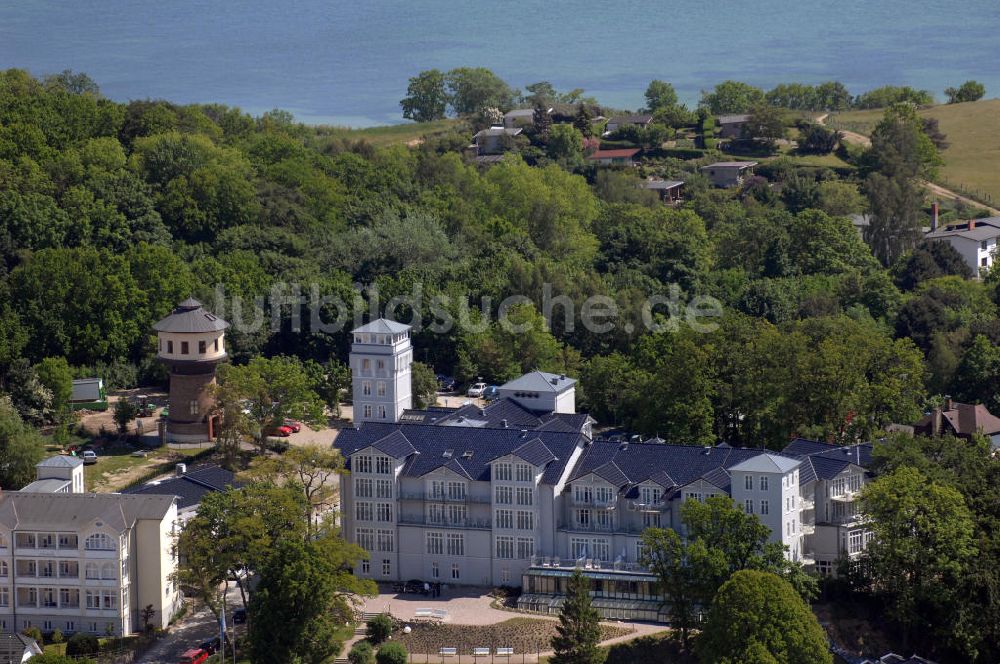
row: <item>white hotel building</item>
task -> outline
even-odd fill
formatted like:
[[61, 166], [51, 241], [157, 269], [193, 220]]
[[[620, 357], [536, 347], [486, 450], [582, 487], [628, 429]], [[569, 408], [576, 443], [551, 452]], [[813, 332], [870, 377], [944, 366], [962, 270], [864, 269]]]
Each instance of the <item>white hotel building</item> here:
[[[592, 438], [590, 417], [573, 412], [574, 379], [535, 371], [500, 387], [499, 399], [482, 408], [471, 404], [455, 409], [412, 410], [403, 402], [399, 420], [377, 418], [341, 432], [335, 442], [351, 470], [341, 478], [342, 520], [345, 535], [370, 552], [357, 574], [386, 582], [415, 578], [457, 584], [522, 586], [521, 607], [548, 612], [558, 610], [566, 578], [579, 566], [593, 580], [596, 604], [609, 618], [663, 619], [654, 577], [641, 567], [640, 535], [648, 527], [681, 528], [678, 509], [684, 500], [701, 500], [716, 494], [728, 495], [771, 528], [772, 539], [785, 545], [788, 557], [828, 574], [838, 558], [858, 555], [870, 536], [856, 514], [854, 499], [865, 480], [871, 445], [842, 447], [798, 439], [779, 453], [758, 449], [666, 445], [659, 441], [621, 443]], [[393, 353], [411, 353], [407, 339], [395, 342]]]

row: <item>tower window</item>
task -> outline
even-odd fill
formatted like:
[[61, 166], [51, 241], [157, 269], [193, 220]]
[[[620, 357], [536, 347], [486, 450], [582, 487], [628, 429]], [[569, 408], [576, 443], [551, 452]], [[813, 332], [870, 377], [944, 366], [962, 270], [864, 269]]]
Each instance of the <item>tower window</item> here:
[[181, 341], [181, 354], [185, 354], [183, 355], [189, 354], [189, 342], [185, 341]]
[[214, 349], [216, 352], [219, 351], [219, 340], [217, 337], [214, 341]]
[[193, 415], [199, 415], [199, 405], [197, 400], [191, 400], [189, 405], [190, 409], [190, 413]]
[[198, 342], [199, 354], [205, 354], [207, 350], [207, 345], [206, 341], [202, 341], [204, 340]]
[[171, 354], [174, 352], [174, 348], [173, 341], [168, 339], [167, 344], [167, 352]]

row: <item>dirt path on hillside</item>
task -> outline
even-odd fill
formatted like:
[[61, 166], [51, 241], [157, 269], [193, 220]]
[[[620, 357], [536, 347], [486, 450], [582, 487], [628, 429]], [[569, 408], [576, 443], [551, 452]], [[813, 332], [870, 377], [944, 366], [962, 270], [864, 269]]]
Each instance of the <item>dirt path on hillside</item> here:
[[[966, 205], [985, 209], [992, 215], [1000, 216], [1000, 210], [963, 196], [938, 184], [921, 180], [921, 185], [935, 197], [948, 199], [960, 202]], [[867, 147], [871, 147], [871, 141], [868, 137], [858, 133], [844, 130], [838, 130], [846, 142]], [[823, 114], [816, 119], [817, 124], [823, 125], [830, 114]]]

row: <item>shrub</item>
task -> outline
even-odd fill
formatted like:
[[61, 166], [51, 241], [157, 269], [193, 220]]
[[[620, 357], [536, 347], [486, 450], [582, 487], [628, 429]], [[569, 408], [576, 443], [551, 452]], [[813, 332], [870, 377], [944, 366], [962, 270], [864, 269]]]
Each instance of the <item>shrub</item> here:
[[408, 653], [405, 647], [399, 643], [387, 643], [380, 648], [376, 656], [376, 660], [377, 664], [407, 664], [408, 660]]
[[378, 645], [388, 639], [392, 631], [393, 625], [391, 617], [387, 614], [382, 613], [376, 616], [367, 622], [366, 634], [369, 639], [374, 645]]
[[67, 641], [66, 654], [69, 656], [94, 655], [98, 653], [99, 649], [99, 643], [98, 638], [94, 635], [81, 632], [77, 632]]
[[41, 632], [39, 628], [35, 626], [25, 628], [26, 629], [22, 630], [22, 634], [31, 638], [35, 640], [39, 645], [43, 644], [43, 637]]
[[49, 638], [50, 643], [55, 644], [61, 644], [64, 640], [64, 636], [60, 629], [55, 629], [51, 634]]
[[281, 454], [287, 452], [290, 446], [290, 443], [279, 438], [268, 438], [266, 444], [267, 449], [276, 453]]
[[368, 641], [357, 641], [354, 645], [348, 655], [348, 661], [352, 664], [375, 664], [375, 655], [373, 645]]

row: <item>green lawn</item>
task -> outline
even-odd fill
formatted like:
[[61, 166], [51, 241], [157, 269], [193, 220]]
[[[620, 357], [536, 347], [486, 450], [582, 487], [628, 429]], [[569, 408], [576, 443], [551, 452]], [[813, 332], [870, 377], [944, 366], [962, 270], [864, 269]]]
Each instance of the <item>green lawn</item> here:
[[407, 144], [420, 139], [425, 135], [445, 131], [457, 125], [459, 121], [451, 119], [422, 123], [415, 123], [409, 122], [396, 125], [381, 126], [359, 129], [339, 127], [322, 127], [317, 129], [318, 133], [323, 136], [356, 140], [363, 139], [373, 145], [378, 147], [396, 144]]
[[107, 447], [98, 450], [98, 463], [86, 466], [84, 471], [85, 483], [88, 491], [113, 491], [123, 488], [135, 477], [156, 465], [182, 461], [202, 451], [206, 448], [188, 448], [175, 450], [163, 447], [152, 450], [144, 457], [131, 456], [136, 448], [129, 446]]
[[[934, 106], [920, 111], [921, 115], [938, 119], [940, 128], [951, 145], [942, 153], [945, 163], [937, 182], [947, 187], [984, 194], [991, 197], [994, 207], [1000, 202], [1000, 98], [970, 103]], [[882, 110], [873, 110], [832, 114], [827, 122], [831, 127], [868, 134], [882, 116]]]

